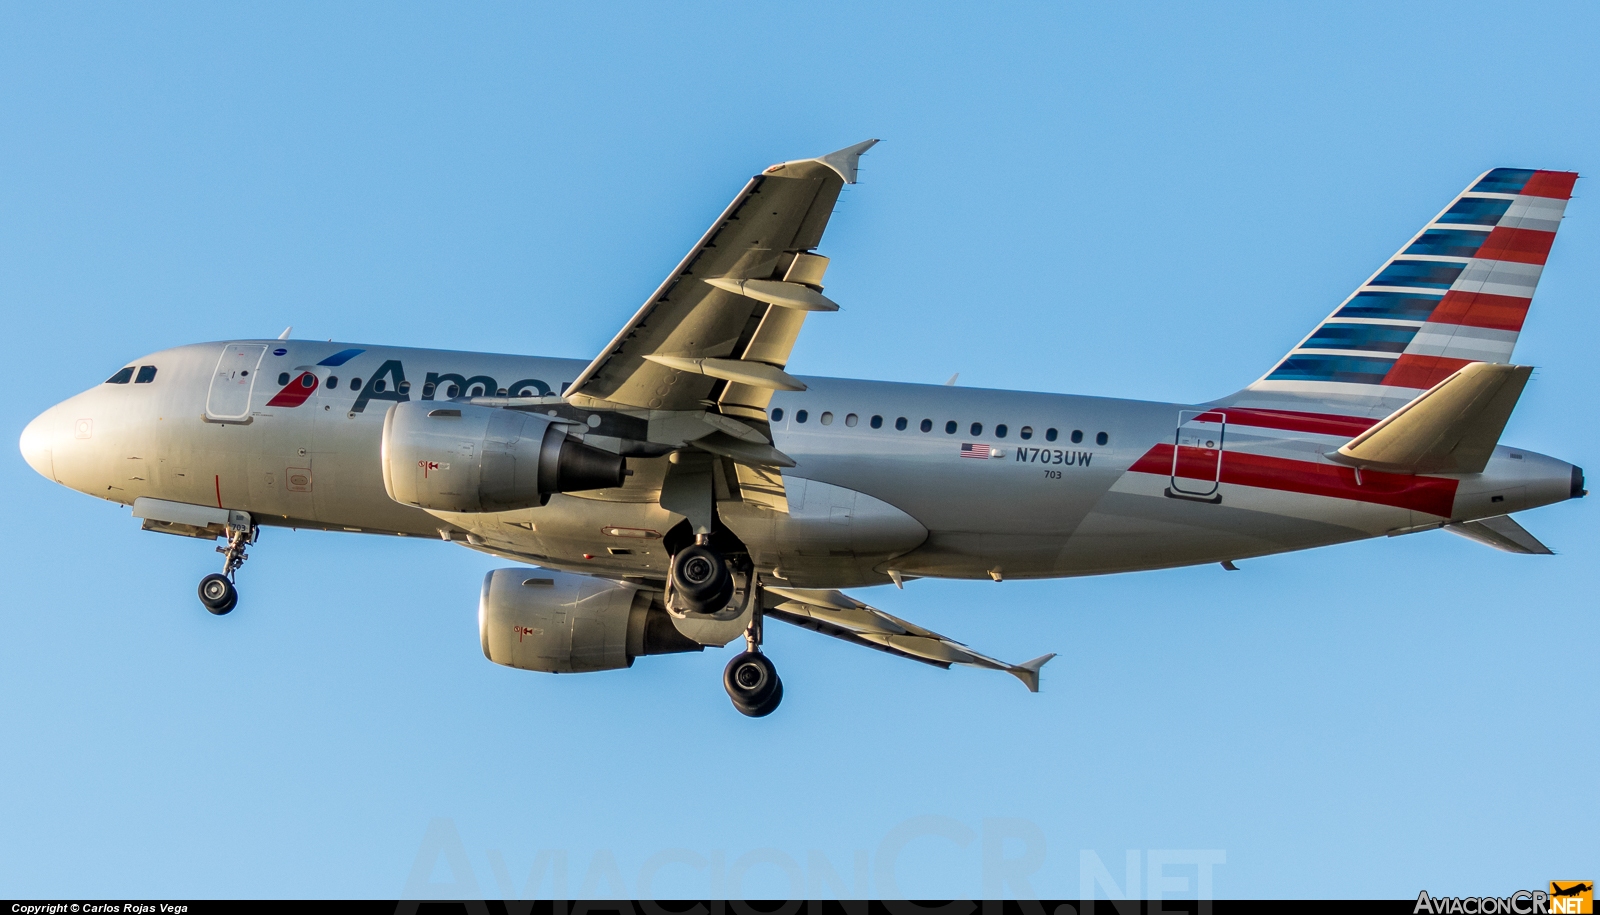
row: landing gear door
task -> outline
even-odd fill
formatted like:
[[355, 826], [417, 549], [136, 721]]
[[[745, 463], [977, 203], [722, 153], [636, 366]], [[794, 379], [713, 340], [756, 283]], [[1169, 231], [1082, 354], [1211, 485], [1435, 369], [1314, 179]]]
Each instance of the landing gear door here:
[[1216, 497], [1219, 489], [1226, 429], [1225, 413], [1218, 411], [1187, 411], [1181, 411], [1176, 432], [1171, 474], [1171, 488], [1176, 495], [1203, 498]]
[[251, 394], [267, 346], [259, 344], [227, 344], [219, 357], [209, 390], [205, 417], [207, 421], [245, 423], [250, 421]]

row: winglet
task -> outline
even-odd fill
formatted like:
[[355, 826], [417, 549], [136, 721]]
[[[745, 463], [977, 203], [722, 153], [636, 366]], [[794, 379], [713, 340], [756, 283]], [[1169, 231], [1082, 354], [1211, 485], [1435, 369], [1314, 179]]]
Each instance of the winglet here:
[[1039, 689], [1039, 677], [1040, 669], [1048, 662], [1055, 657], [1057, 653], [1050, 653], [1018, 665], [1011, 666], [1006, 668], [1007, 672], [1011, 673], [1023, 682], [1031, 692], [1037, 693]]
[[846, 184], [856, 184], [860, 156], [880, 141], [876, 139], [870, 139], [862, 142], [814, 159], [785, 162], [770, 167], [764, 171], [769, 174], [779, 171], [787, 166], [800, 164], [804, 162], [818, 162], [838, 173]]

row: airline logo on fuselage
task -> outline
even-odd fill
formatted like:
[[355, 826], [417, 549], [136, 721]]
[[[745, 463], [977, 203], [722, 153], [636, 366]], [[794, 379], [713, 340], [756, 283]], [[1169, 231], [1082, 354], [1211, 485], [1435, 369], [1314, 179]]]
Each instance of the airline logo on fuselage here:
[[[475, 396], [549, 396], [553, 391], [544, 380], [531, 378], [522, 379], [508, 386], [502, 386], [491, 376], [480, 374], [469, 376], [454, 372], [427, 372], [419, 398], [429, 402], [441, 394], [448, 400], [462, 395]], [[411, 385], [406, 379], [402, 361], [391, 359], [383, 362], [375, 373], [358, 388], [350, 413], [363, 413], [371, 401], [406, 402], [411, 400]], [[268, 400], [266, 407], [293, 408], [303, 405], [322, 385], [322, 380], [314, 370], [302, 370]], [[347, 349], [318, 362], [317, 366], [340, 366], [365, 350]]]

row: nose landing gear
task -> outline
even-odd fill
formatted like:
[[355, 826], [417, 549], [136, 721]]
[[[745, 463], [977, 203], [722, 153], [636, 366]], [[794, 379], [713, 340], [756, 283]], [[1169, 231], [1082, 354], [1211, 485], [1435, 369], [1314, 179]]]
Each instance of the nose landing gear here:
[[772, 662], [759, 650], [762, 638], [762, 621], [758, 610], [746, 630], [747, 650], [733, 658], [726, 667], [724, 673], [724, 685], [736, 709], [744, 715], [755, 718], [764, 717], [776, 710], [783, 698], [783, 685]]
[[225, 557], [224, 572], [208, 575], [201, 580], [198, 591], [200, 600], [209, 612], [215, 615], [225, 615], [237, 605], [238, 596], [234, 581], [234, 574], [247, 558], [246, 547], [257, 539], [259, 528], [254, 524], [238, 527], [230, 526], [226, 529], [228, 541], [226, 546], [215, 549]]

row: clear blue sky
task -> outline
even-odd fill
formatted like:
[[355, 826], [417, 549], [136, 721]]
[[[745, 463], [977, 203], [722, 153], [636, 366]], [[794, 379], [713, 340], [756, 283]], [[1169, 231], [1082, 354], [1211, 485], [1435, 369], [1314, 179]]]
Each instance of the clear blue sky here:
[[[1600, 15], [1592, 5], [1427, 4], [1095, 7], [862, 3], [522, 6], [0, 4], [0, 295], [12, 391], [0, 407], [8, 430], [142, 354], [181, 343], [277, 335], [589, 358], [597, 352], [755, 170], [880, 136], [824, 241], [838, 314], [809, 320], [791, 371], [1079, 393], [1203, 401], [1251, 382], [1477, 173], [1498, 165], [1584, 171], [1516, 355], [1537, 367], [1506, 440], [1600, 470], [1596, 424], [1600, 219], [1590, 191], [1600, 174]], [[782, 711], [759, 722], [735, 714], [718, 681], [726, 653], [642, 659], [631, 671], [560, 678], [499, 668], [480, 656], [474, 615], [481, 575], [503, 563], [442, 543], [268, 530], [241, 574], [241, 609], [216, 620], [196, 603], [195, 582], [219, 562], [205, 543], [141, 532], [125, 511], [44, 481], [11, 448], [0, 558], [0, 895], [398, 895], [412, 880], [519, 894], [540, 851], [565, 853], [570, 892], [610, 890], [608, 861], [631, 894], [649, 863], [656, 894], [780, 893], [833, 867], [849, 885], [860, 852], [872, 892], [935, 897], [1019, 890], [985, 883], [983, 862], [1043, 850], [1027, 885], [1038, 894], [1076, 896], [1086, 851], [1122, 887], [1130, 850], [1145, 892], [1152, 849], [1222, 852], [1213, 881], [1219, 896], [1502, 894], [1557, 878], [1600, 876], [1600, 702], [1595, 693], [1597, 506], [1570, 502], [1522, 517], [1560, 556], [1509, 557], [1442, 531], [1208, 568], [1051, 582], [918, 582], [861, 596], [1008, 660], [1057, 651], [1036, 697], [1002, 674], [931, 669], [775, 625], [768, 643], [788, 686]], [[1165, 866], [1194, 889], [1198, 868]]]

